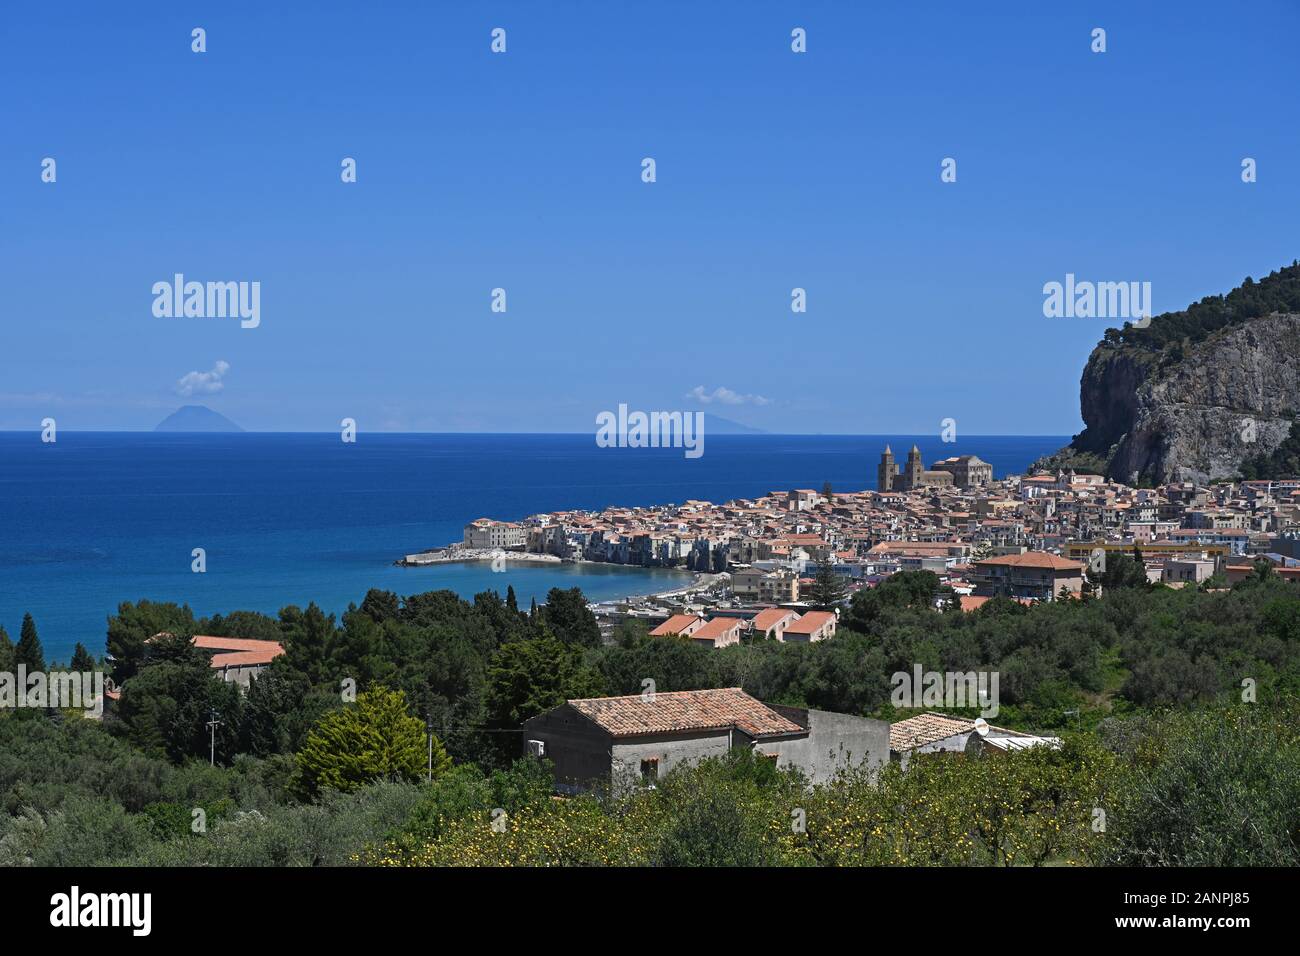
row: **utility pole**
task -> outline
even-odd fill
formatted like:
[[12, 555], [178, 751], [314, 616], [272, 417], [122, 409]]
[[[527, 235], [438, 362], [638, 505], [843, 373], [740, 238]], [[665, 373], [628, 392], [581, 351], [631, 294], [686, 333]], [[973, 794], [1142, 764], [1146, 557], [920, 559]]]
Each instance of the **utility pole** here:
[[431, 713], [426, 715], [426, 730], [428, 749], [427, 778], [427, 782], [431, 783], [432, 777], [433, 736], [432, 731], [432, 718]]
[[215, 709], [210, 709], [210, 718], [206, 725], [210, 731], [210, 765], [215, 766], [215, 729], [223, 723], [219, 718], [219, 712]]

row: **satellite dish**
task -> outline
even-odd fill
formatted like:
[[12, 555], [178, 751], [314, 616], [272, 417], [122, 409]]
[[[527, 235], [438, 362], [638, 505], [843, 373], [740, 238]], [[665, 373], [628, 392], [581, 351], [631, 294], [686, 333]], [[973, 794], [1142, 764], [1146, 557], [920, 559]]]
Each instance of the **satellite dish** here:
[[989, 726], [983, 717], [975, 719], [974, 724], [974, 730], [982, 737], [988, 736]]

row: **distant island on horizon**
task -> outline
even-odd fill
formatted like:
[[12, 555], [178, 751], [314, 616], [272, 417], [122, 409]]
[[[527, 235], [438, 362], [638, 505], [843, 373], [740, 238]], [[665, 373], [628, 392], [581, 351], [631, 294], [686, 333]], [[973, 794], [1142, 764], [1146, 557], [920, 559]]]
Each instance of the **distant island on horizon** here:
[[178, 432], [243, 433], [244, 429], [226, 417], [203, 405], [186, 405], [178, 409], [154, 427], [154, 432]]

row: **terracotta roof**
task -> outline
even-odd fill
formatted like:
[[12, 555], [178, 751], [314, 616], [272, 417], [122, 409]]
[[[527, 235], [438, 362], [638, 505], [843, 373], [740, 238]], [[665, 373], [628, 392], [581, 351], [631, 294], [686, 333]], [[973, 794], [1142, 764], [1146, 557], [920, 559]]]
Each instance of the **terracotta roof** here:
[[276, 648], [277, 654], [285, 652], [281, 643], [274, 641], [215, 636], [195, 635], [190, 642], [196, 647], [216, 650], [239, 651], [264, 651], [270, 648]]
[[[216, 652], [211, 659], [211, 667], [216, 668], [231, 666], [243, 666], [269, 664], [271, 660], [285, 653], [283, 645], [276, 641], [205, 635], [194, 635], [189, 642], [195, 647]], [[169, 639], [175, 636], [169, 632], [160, 632], [146, 639], [146, 643], [153, 643], [163, 639]]]
[[[968, 612], [975, 611], [993, 598], [984, 596], [962, 595], [960, 598], [960, 607], [963, 612]], [[1032, 599], [1024, 598], [1014, 598], [1019, 603], [1030, 607], [1034, 602]]]
[[695, 640], [720, 638], [737, 628], [743, 623], [741, 619], [726, 617], [714, 617], [689, 636]]
[[698, 615], [690, 614], [676, 614], [649, 632], [651, 636], [681, 635], [687, 628], [701, 620]]
[[1081, 570], [1085, 565], [1046, 552], [1030, 551], [1020, 554], [1016, 554], [987, 559], [975, 562], [978, 565], [991, 565], [1036, 568], [1059, 570]]
[[215, 669], [233, 666], [251, 666], [268, 664], [276, 657], [283, 653], [278, 644], [271, 642], [259, 642], [273, 644], [273, 647], [258, 651], [246, 651], [215, 654], [211, 660], [210, 666]]
[[215, 669], [230, 666], [251, 666], [268, 664], [275, 658], [285, 653], [282, 643], [274, 641], [200, 635], [195, 635], [190, 642], [195, 646], [204, 649], [216, 651], [211, 660], [211, 667]]
[[837, 619], [834, 613], [822, 611], [808, 611], [798, 620], [790, 624], [786, 629], [786, 633], [795, 633], [810, 634]]
[[915, 749], [955, 735], [972, 731], [974, 727], [974, 720], [951, 717], [936, 713], [926, 713], [892, 724], [890, 728], [889, 744], [891, 751], [905, 751]]
[[737, 688], [657, 693], [648, 695], [572, 700], [566, 703], [615, 737], [628, 737], [696, 730], [722, 730], [734, 727], [753, 737], [777, 736], [804, 732], [802, 728]]
[[760, 631], [765, 631], [772, 627], [789, 615], [798, 620], [798, 614], [786, 608], [773, 607], [762, 609], [752, 620], [753, 627]]
[[[915, 749], [957, 734], [974, 732], [975, 720], [954, 717], [934, 712], [929, 712], [892, 724], [890, 730], [890, 751], [903, 751]], [[1055, 738], [1039, 738], [1034, 735], [990, 725], [988, 729], [990, 733], [985, 739], [1012, 737], [1024, 740], [1051, 740]]]

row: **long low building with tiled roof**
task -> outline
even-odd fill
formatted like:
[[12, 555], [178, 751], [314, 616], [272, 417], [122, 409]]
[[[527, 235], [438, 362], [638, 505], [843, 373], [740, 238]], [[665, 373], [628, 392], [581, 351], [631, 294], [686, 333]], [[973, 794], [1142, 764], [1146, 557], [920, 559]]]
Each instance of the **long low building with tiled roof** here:
[[738, 729], [753, 738], [798, 733], [802, 729], [738, 688], [657, 693], [616, 697], [571, 700], [568, 705], [615, 737], [633, 737], [656, 733], [727, 729]]
[[[213, 675], [225, 681], [237, 684], [246, 691], [253, 680], [265, 670], [273, 660], [286, 652], [283, 645], [277, 641], [206, 635], [195, 635], [189, 640], [193, 646], [210, 653], [210, 665]], [[160, 632], [147, 639], [146, 645], [174, 637], [170, 632]]]
[[632, 696], [571, 700], [522, 724], [525, 752], [553, 761], [557, 789], [574, 792], [605, 784], [621, 790], [631, 786], [652, 784], [676, 766], [726, 754], [735, 749], [749, 749], [780, 766], [797, 767], [815, 783], [829, 778], [841, 767], [863, 763], [876, 767], [889, 759], [889, 725], [883, 721], [799, 708], [764, 704], [738, 688], [647, 693]]
[[273, 660], [285, 653], [283, 645], [276, 641], [234, 638], [215, 636], [197, 635], [192, 638], [192, 643], [198, 648], [212, 652], [210, 665], [215, 675], [228, 682], [235, 683], [247, 689], [253, 679], [260, 675]]

